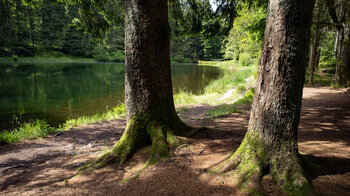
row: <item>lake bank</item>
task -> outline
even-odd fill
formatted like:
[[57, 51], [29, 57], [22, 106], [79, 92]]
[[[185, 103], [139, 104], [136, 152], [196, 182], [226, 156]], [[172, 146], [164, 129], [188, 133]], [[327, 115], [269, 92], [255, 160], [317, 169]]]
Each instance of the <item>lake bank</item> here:
[[[45, 120], [52, 126], [56, 127], [68, 119], [76, 119], [83, 116], [90, 116], [107, 113], [115, 106], [124, 102], [124, 63], [15, 63], [8, 63], [0, 65], [0, 71], [1, 78], [0, 82], [1, 90], [0, 102], [1, 108], [0, 117], [1, 115], [3, 129], [16, 128], [20, 124], [27, 122], [33, 122], [37, 119]], [[220, 69], [210, 66], [203, 67], [192, 64], [172, 64], [172, 77], [174, 89], [174, 93], [183, 92], [187, 92], [197, 95], [201, 94], [206, 85], [219, 77], [221, 73]]]

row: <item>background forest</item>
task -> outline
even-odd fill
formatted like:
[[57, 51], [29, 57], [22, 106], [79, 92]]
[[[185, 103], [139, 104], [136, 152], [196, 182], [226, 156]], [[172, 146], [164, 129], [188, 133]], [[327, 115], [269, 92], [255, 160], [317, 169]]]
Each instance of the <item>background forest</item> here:
[[[124, 61], [124, 34], [123, 11], [122, 5], [110, 3], [104, 6], [110, 13], [119, 13], [112, 18], [108, 18], [109, 24], [106, 23], [104, 16], [98, 14], [93, 24], [98, 25], [100, 29], [96, 31], [91, 31], [87, 20], [83, 20], [85, 15], [79, 12], [79, 6], [67, 4], [56, 0], [44, 0], [39, 3], [29, 5], [20, 0], [0, 0], [0, 21], [2, 21], [0, 28], [0, 57], [25, 56], [55, 57], [70, 56], [93, 58], [98, 61], [110, 61], [119, 62]], [[196, 62], [200, 60], [222, 59], [224, 53], [223, 36], [215, 36], [208, 38], [201, 35], [196, 35], [188, 33], [179, 33], [181, 30], [177, 27], [172, 27], [171, 55], [172, 60], [178, 62]], [[208, 1], [201, 4], [211, 9]]]
[[[0, 20], [2, 24], [0, 28], [0, 57], [9, 57], [13, 58], [24, 57], [67, 57], [90, 58], [100, 61], [124, 62], [124, 39], [123, 6], [113, 3], [107, 3], [104, 9], [111, 13], [119, 13], [112, 18], [108, 18], [108, 24], [101, 13], [97, 13], [94, 21], [90, 24], [85, 13], [80, 12], [79, 6], [68, 4], [55, 0], [44, 0], [40, 2], [28, 4], [24, 1], [18, 0], [0, 0]], [[171, 35], [171, 61], [176, 62], [196, 62], [200, 60], [229, 59], [241, 59], [239, 63], [248, 64], [253, 60], [258, 58], [263, 38], [266, 18], [266, 4], [258, 7], [248, 7], [242, 4], [238, 9], [230, 31], [223, 33], [214, 33], [210, 26], [216, 19], [207, 16], [209, 11], [212, 16], [215, 11], [209, 1], [198, 1], [197, 4], [199, 13], [190, 13], [191, 9], [181, 15], [183, 21], [179, 25], [179, 17], [177, 11], [171, 11], [170, 15]], [[310, 70], [314, 71], [320, 68], [329, 68], [328, 73], [335, 73], [335, 65], [339, 62], [344, 32], [338, 27], [348, 24], [345, 10], [348, 5], [345, 1], [338, 1], [318, 0], [316, 4], [311, 35]], [[329, 11], [329, 4], [335, 13], [333, 17], [329, 14], [321, 14]], [[196, 23], [200, 23], [201, 28], [196, 28]], [[183, 25], [184, 20], [191, 21]], [[88, 27], [92, 24], [100, 27]], [[309, 82], [313, 80], [310, 75]], [[90, 29], [99, 29], [94, 31]]]
[[350, 88], [350, 58], [350, 1], [344, 0], [172, 0], [0, 0], [0, 175], [0, 195], [201, 195], [350, 195]]

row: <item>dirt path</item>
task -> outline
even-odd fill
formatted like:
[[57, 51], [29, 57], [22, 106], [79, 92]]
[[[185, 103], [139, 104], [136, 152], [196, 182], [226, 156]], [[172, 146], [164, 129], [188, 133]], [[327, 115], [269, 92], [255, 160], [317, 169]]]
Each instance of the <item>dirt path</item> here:
[[[86, 174], [72, 178], [76, 173], [76, 169], [86, 161], [98, 157], [101, 151], [111, 146], [121, 135], [125, 127], [125, 120], [116, 120], [79, 127], [67, 132], [56, 133], [45, 139], [31, 141], [27, 141], [0, 147], [0, 195], [238, 195], [242, 194], [235, 188], [235, 179], [230, 179], [210, 174], [209, 169], [214, 167], [230, 155], [238, 147], [244, 136], [249, 118], [249, 106], [242, 106], [240, 113], [234, 113], [214, 119], [206, 119], [205, 111], [211, 107], [204, 105], [197, 105], [183, 112], [180, 116], [184, 121], [193, 126], [204, 126], [212, 128], [195, 134], [191, 139], [190, 145], [175, 150], [170, 158], [148, 168], [137, 178], [121, 184], [121, 180], [131, 176], [141, 168], [146, 158], [146, 149], [136, 154], [130, 162], [123, 168], [108, 167], [92, 171]], [[299, 136], [299, 147], [301, 152], [305, 154], [308, 159], [320, 167], [307, 170], [307, 175], [319, 195], [350, 195], [350, 91], [345, 89], [334, 89], [323, 87], [321, 88], [305, 88]], [[265, 192], [270, 195], [281, 195], [280, 190], [272, 184], [271, 176], [265, 176], [263, 182]]]

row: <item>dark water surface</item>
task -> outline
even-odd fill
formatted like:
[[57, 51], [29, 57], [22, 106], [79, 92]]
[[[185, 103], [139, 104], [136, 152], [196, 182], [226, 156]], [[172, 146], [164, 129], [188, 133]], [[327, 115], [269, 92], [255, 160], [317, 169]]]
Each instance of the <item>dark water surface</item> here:
[[[12, 128], [15, 121], [25, 122], [36, 119], [42, 119], [53, 125], [63, 122], [69, 118], [97, 113], [102, 113], [113, 108], [116, 105], [124, 101], [124, 63], [62, 63], [20, 64], [0, 64], [0, 130]], [[197, 94], [202, 93], [203, 89], [210, 81], [218, 78], [220, 74], [220, 70], [218, 68], [206, 66], [199, 66], [191, 64], [174, 64], [172, 67], [172, 77], [174, 89], [174, 94], [180, 90]]]

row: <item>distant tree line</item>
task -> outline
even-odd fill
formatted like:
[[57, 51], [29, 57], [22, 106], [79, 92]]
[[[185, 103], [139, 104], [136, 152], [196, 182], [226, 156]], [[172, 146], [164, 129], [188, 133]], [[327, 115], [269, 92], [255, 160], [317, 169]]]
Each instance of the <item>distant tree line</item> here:
[[24, 1], [18, 0], [0, 0], [0, 19], [1, 23], [0, 30], [0, 56], [9, 56], [13, 55], [24, 56], [32, 56], [43, 53], [52, 56], [59, 56], [63, 54], [86, 57], [93, 57], [100, 60], [122, 61], [124, 57], [123, 53], [124, 49], [124, 29], [122, 24], [118, 26], [112, 23], [108, 31], [98, 40], [93, 37], [91, 33], [87, 33], [82, 24], [78, 7], [75, 5], [70, 5], [54, 0], [45, 0], [28, 5]]
[[[81, 7], [56, 0], [31, 1], [30, 5], [27, 1], [17, 0], [0, 0], [0, 57], [16, 55], [19, 56], [44, 56], [57, 57], [65, 55], [69, 55], [94, 58], [99, 61], [124, 61], [124, 25], [123, 4], [107, 3], [104, 8], [111, 12], [115, 13], [119, 17], [109, 18], [109, 24], [104, 24], [103, 15], [97, 14], [97, 19], [90, 24], [86, 17], [93, 13], [87, 13], [81, 12]], [[180, 34], [172, 33], [171, 44], [171, 60], [178, 62], [195, 62], [199, 60], [223, 59], [224, 49], [222, 42], [224, 38], [220, 36], [208, 38], [198, 35]], [[109, 26], [102, 31], [90, 31], [89, 25], [101, 25], [101, 28], [106, 25]], [[171, 28], [172, 32], [178, 31], [175, 26]]]

